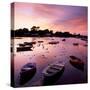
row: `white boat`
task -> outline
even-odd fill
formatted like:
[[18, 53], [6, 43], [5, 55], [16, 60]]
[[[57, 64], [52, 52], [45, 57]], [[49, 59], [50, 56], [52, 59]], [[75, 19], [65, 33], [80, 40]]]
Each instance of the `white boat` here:
[[54, 82], [59, 78], [60, 78], [60, 77], [64, 71], [65, 66], [61, 63], [59, 62], [57, 63], [51, 64], [46, 67], [43, 71], [42, 74], [43, 72], [44, 80], [44, 84], [48, 85], [49, 84], [53, 83]]

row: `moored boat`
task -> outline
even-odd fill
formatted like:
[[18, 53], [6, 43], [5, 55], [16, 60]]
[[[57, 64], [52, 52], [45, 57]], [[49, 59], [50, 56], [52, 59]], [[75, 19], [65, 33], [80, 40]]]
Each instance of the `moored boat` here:
[[30, 42], [24, 42], [25, 45], [32, 45], [32, 43]]
[[86, 45], [82, 45], [86, 47], [89, 45], [85, 44]]
[[20, 77], [20, 85], [24, 85], [26, 83], [30, 80], [32, 79], [36, 72], [36, 64], [34, 63], [28, 63], [21, 68]]
[[38, 43], [43, 43], [45, 41], [38, 41]]
[[49, 44], [58, 44], [60, 42], [58, 41], [52, 41], [54, 42], [49, 42]]
[[59, 62], [57, 63], [55, 63], [48, 66], [42, 71], [44, 72], [42, 72], [44, 77], [43, 84], [46, 85], [52, 84], [56, 82], [59, 77], [60, 79], [60, 77], [64, 71], [64, 67], [65, 68], [63, 64]]
[[24, 46], [26, 47], [17, 47], [17, 52], [26, 51], [32, 51], [31, 46], [26, 46], [28, 47]]
[[66, 39], [62, 39], [62, 41], [66, 41]]
[[80, 59], [74, 56], [70, 56], [70, 61], [71, 65], [78, 69], [82, 71], [84, 70], [84, 62]]
[[22, 37], [15, 37], [15, 39], [22, 39]]
[[78, 46], [80, 44], [76, 43], [73, 43], [74, 46]]
[[81, 40], [85, 41], [89, 41], [88, 40], [87, 38], [81, 38]]
[[11, 51], [12, 52], [13, 52], [13, 48], [12, 45], [10, 49]]
[[32, 45], [37, 43], [35, 42], [24, 42], [25, 45], [34, 46]]
[[26, 45], [24, 44], [18, 44], [19, 46], [24, 47]]

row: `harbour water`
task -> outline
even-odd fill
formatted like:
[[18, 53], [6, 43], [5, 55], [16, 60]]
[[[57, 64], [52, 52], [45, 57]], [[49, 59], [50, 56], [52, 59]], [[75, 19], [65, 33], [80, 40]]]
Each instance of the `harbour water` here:
[[[22, 86], [39, 86], [43, 85], [43, 76], [42, 72], [44, 68], [48, 66], [50, 64], [58, 61], [64, 64], [65, 65], [65, 69], [62, 75], [56, 82], [52, 83], [52, 85], [70, 84], [82, 83], [86, 83], [87, 81], [87, 58], [88, 60], [87, 54], [87, 50], [88, 46], [87, 45], [87, 41], [84, 41], [78, 38], [68, 38], [52, 37], [24, 37], [20, 38], [16, 38], [12, 40], [14, 40], [14, 74], [15, 86], [20, 86], [19, 83], [20, 75], [20, 71], [23, 66], [28, 63], [36, 63], [36, 67], [37, 69], [36, 73], [32, 79], [30, 80], [25, 84]], [[71, 55], [75, 56], [79, 58], [84, 61], [84, 71], [80, 71], [80, 70], [72, 66], [69, 61]], [[25, 51], [17, 52], [17, 46], [18, 48], [19, 44], [23, 44], [25, 42], [35, 42], [37, 43], [33, 44], [32, 51]], [[49, 42], [59, 42], [56, 44], [49, 44]], [[73, 45], [73, 43], [78, 43], [78, 45]], [[66, 40], [63, 40], [64, 39]]]

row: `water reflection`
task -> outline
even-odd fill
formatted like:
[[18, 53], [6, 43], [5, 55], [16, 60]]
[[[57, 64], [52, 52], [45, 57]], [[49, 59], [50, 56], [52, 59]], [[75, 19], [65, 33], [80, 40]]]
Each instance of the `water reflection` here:
[[[35, 37], [29, 38], [31, 37], [25, 37], [27, 38], [14, 39], [14, 50], [15, 54], [14, 59], [14, 64], [15, 72], [14, 70], [15, 74], [14, 72], [15, 80], [15, 84], [16, 86], [20, 86], [19, 83], [19, 79], [20, 71], [23, 66], [28, 63], [36, 63], [37, 67], [37, 71], [34, 77], [29, 81], [25, 84], [22, 86], [34, 86], [43, 85], [43, 77], [42, 72], [44, 68], [48, 66], [48, 65], [57, 61], [59, 61], [65, 64], [66, 69], [65, 70], [63, 74], [64, 75], [59, 78], [61, 79], [56, 80], [54, 84], [63, 84], [78, 83], [87, 82], [87, 47], [83, 45], [87, 45], [87, 42], [83, 41], [79, 39], [73, 38], [69, 38], [63, 39], [65, 38], [51, 37], [46, 37], [46, 38], [44, 37], [40, 38]], [[69, 63], [70, 57], [68, 56], [70, 56], [73, 55], [79, 57], [79, 58], [84, 60], [85, 64], [84, 67], [84, 71], [82, 72], [79, 71], [81, 70], [76, 69]], [[24, 43], [25, 42], [35, 42], [37, 43], [33, 44], [32, 51], [17, 52], [17, 47], [18, 47], [20, 43]], [[54, 44], [49, 44], [49, 42], [57, 42], [57, 41], [60, 43]], [[73, 43], [79, 43], [79, 45], [75, 46], [74, 47]]]

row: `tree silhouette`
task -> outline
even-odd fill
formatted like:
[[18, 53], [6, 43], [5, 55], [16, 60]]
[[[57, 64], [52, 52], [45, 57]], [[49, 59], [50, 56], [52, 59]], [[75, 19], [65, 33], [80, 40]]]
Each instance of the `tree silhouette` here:
[[27, 28], [23, 28], [23, 32], [28, 32], [29, 30]]
[[38, 26], [33, 26], [31, 29], [31, 31], [38, 31], [40, 27]]
[[11, 37], [37, 37], [35, 36], [40, 37], [45, 37], [49, 36], [52, 37], [50, 36], [57, 37], [72, 37], [79, 38], [83, 38], [83, 40], [87, 40], [88, 36], [77, 34], [76, 33], [72, 34], [69, 32], [62, 32], [56, 31], [58, 32], [53, 33], [53, 30], [46, 29], [42, 30], [41, 31], [39, 26], [33, 26], [30, 30], [27, 28], [22, 28], [24, 29], [20, 28], [15, 30], [11, 30]]
[[36, 31], [36, 26], [33, 26], [31, 29], [31, 31]]

